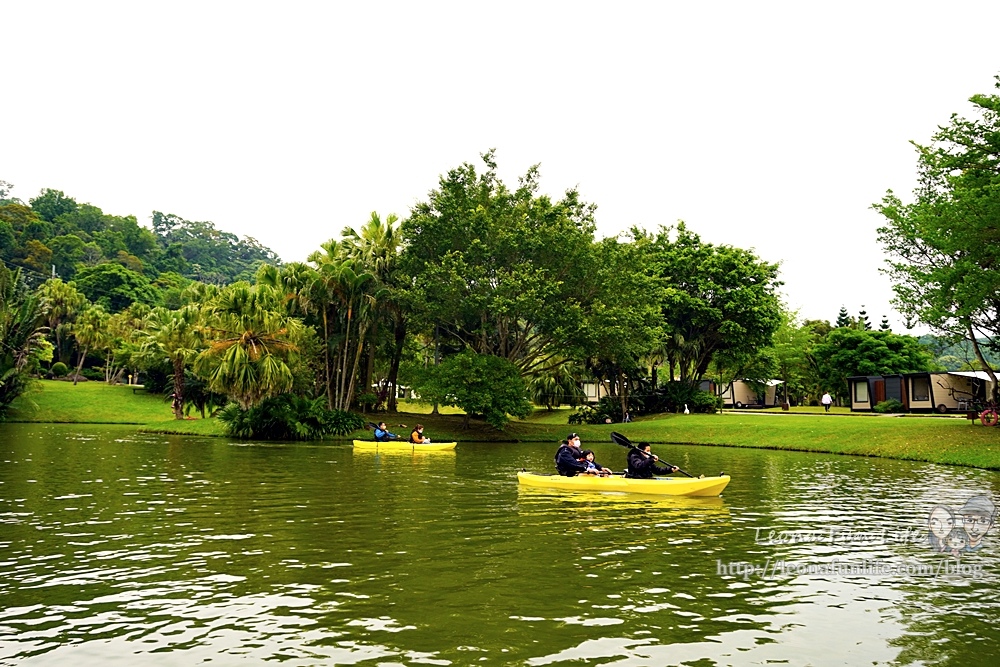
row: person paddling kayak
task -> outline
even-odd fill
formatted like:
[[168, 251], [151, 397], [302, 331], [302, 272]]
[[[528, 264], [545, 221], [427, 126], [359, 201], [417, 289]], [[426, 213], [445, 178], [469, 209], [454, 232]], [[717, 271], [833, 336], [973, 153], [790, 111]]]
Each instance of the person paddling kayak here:
[[641, 479], [652, 479], [656, 475], [667, 475], [676, 472], [680, 469], [668, 463], [663, 467], [657, 465], [658, 457], [650, 452], [651, 446], [649, 442], [639, 442], [637, 446], [629, 451], [627, 459], [628, 467], [627, 477]]

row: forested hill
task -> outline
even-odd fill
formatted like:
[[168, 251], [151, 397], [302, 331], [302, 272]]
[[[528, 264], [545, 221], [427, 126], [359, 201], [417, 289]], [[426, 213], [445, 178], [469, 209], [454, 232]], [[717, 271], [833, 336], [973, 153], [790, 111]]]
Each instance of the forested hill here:
[[[968, 341], [953, 341], [941, 336], [929, 335], [919, 336], [919, 342], [926, 347], [935, 355], [937, 363], [949, 371], [979, 369], [979, 365], [971, 345]], [[993, 369], [1000, 368], [1000, 358], [988, 348], [990, 342], [986, 339], [979, 339], [980, 349], [984, 357]]]
[[280, 264], [278, 255], [252, 238], [242, 237], [217, 229], [213, 223], [189, 221], [175, 215], [153, 212], [152, 229], [139, 224], [135, 216], [108, 215], [95, 205], [78, 202], [58, 190], [46, 189], [26, 204], [11, 196], [9, 184], [0, 181], [0, 259], [10, 268], [23, 267], [25, 276], [32, 285], [51, 276], [53, 271], [64, 281], [74, 280], [84, 285], [96, 274], [114, 273], [121, 279], [173, 285], [191, 280], [220, 285], [251, 278], [261, 263]]

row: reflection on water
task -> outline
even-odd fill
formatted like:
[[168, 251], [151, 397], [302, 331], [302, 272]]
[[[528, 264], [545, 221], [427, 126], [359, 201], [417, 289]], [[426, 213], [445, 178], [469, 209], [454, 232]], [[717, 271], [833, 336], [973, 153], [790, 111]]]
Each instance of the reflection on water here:
[[[981, 664], [997, 652], [1000, 541], [993, 528], [981, 549], [956, 559], [931, 551], [927, 542], [927, 515], [933, 505], [959, 506], [975, 494], [999, 497], [994, 473], [899, 462], [723, 448], [663, 447], [663, 454], [690, 471], [731, 470], [734, 477], [722, 498], [645, 497], [518, 488], [516, 469], [549, 470], [552, 452], [545, 446], [461, 443], [455, 453], [353, 452], [350, 446], [237, 444], [221, 440], [130, 435], [128, 429], [7, 425], [0, 434], [0, 665], [121, 663], [131, 665], [282, 661], [286, 664], [521, 664], [710, 665], [809, 664]], [[601, 461], [623, 464], [620, 447], [593, 445]]]

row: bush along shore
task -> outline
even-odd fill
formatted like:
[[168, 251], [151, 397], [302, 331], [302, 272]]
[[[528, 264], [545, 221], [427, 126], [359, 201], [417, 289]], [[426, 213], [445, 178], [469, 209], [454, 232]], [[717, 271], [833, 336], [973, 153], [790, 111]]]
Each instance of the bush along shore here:
[[[647, 416], [629, 424], [567, 425], [568, 411], [538, 411], [525, 420], [515, 420], [502, 432], [473, 419], [468, 430], [462, 428], [464, 416], [453, 412], [433, 416], [427, 406], [412, 405], [397, 414], [365, 415], [365, 421], [386, 420], [390, 429], [405, 437], [413, 425], [419, 421], [436, 440], [495, 442], [535, 442], [552, 448], [572, 430], [580, 433], [585, 443], [610, 442], [610, 432], [621, 431], [633, 441], [645, 440], [655, 444], [673, 444], [746, 447], [881, 457], [1000, 470], [1000, 427], [988, 428], [960, 417], [890, 417], [856, 414], [760, 414], [740, 411], [715, 414], [668, 415]], [[17, 399], [7, 417], [8, 422], [131, 424], [141, 432], [205, 436], [224, 436], [224, 425], [216, 418], [173, 420], [169, 401], [135, 387], [91, 382], [74, 386], [70, 382], [41, 381], [39, 389]], [[345, 444], [354, 439], [371, 439], [371, 432], [361, 429], [343, 437], [326, 439], [332, 444]]]

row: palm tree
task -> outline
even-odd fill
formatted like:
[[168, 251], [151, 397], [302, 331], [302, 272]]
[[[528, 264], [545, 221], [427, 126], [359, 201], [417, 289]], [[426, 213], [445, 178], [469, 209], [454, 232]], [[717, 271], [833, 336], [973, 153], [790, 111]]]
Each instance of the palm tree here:
[[87, 297], [77, 290], [74, 283], [66, 283], [56, 277], [48, 280], [39, 287], [42, 309], [48, 328], [55, 336], [55, 347], [57, 360], [67, 362], [66, 352], [63, 345], [63, 336], [66, 332], [68, 325], [80, 311], [84, 309], [88, 303]]
[[158, 307], [152, 310], [146, 322], [146, 329], [140, 333], [142, 355], [152, 359], [169, 361], [173, 372], [173, 397], [172, 408], [176, 419], [183, 419], [183, 411], [185, 384], [184, 379], [185, 365], [193, 360], [203, 347], [201, 335], [199, 310], [194, 306], [186, 306], [178, 310], [170, 310]]
[[347, 255], [362, 263], [374, 276], [379, 286], [376, 306], [372, 312], [373, 321], [371, 328], [368, 357], [364, 373], [363, 386], [368, 390], [374, 370], [375, 342], [378, 338], [379, 324], [383, 319], [390, 319], [393, 325], [394, 347], [390, 361], [387, 382], [388, 395], [387, 407], [390, 412], [396, 412], [397, 378], [408, 327], [407, 315], [399, 296], [402, 285], [397, 268], [401, 247], [398, 216], [389, 214], [383, 223], [376, 212], [372, 212], [370, 218], [359, 231], [349, 228], [342, 230], [343, 241]]
[[75, 339], [79, 350], [79, 359], [74, 378], [73, 385], [77, 385], [83, 365], [89, 350], [103, 348], [109, 335], [107, 331], [107, 326], [109, 315], [100, 305], [95, 304], [80, 313], [71, 325], [70, 332]]
[[0, 415], [4, 412], [11, 402], [27, 389], [31, 380], [27, 368], [34, 354], [41, 350], [46, 330], [41, 321], [41, 306], [39, 297], [28, 290], [22, 278], [20, 268], [12, 273], [0, 262]]
[[[306, 291], [308, 299], [321, 314], [324, 328], [327, 396], [329, 408], [348, 409], [352, 400], [364, 337], [370, 325], [375, 284], [374, 275], [364, 270], [361, 263], [348, 257], [344, 246], [333, 239], [322, 245], [322, 252], [318, 251], [309, 256], [309, 261], [316, 265], [316, 278]], [[338, 380], [334, 383], [333, 370], [330, 354], [334, 341]]]
[[226, 394], [245, 411], [267, 398], [289, 391], [293, 383], [293, 375], [287, 363], [296, 355], [298, 348], [294, 341], [301, 327], [299, 321], [285, 314], [280, 293], [266, 285], [252, 286], [245, 282], [239, 282], [225, 288], [208, 307], [209, 323], [206, 329], [212, 339], [209, 347], [199, 354], [195, 363], [195, 370], [200, 375], [207, 378], [212, 391]]

